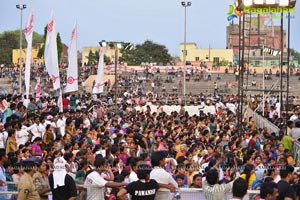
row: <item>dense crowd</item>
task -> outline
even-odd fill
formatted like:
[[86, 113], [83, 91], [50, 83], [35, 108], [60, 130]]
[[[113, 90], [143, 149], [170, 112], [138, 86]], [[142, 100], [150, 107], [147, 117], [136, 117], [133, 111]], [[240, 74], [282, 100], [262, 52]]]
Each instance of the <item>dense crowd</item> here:
[[[299, 108], [297, 104], [298, 97], [294, 95], [291, 107], [292, 112], [280, 116], [279, 97], [273, 95], [265, 98], [264, 108], [262, 102], [262, 97], [258, 95], [245, 97], [245, 105], [263, 115], [280, 128], [278, 133], [269, 132], [267, 128], [257, 127], [253, 118], [245, 116], [242, 122], [237, 121], [237, 111], [238, 99], [237, 95], [196, 95], [188, 94], [185, 98], [178, 94], [158, 93], [155, 88], [171, 82], [174, 77], [181, 76], [182, 71], [171, 70], [169, 76], [165, 81], [155, 77], [150, 84], [150, 90], [140, 86], [152, 73], [145, 69], [145, 80], [136, 74], [119, 76], [118, 97], [109, 92], [105, 96], [88, 94], [80, 95], [67, 93], [63, 98], [63, 112], [59, 111], [57, 98], [47, 94], [36, 98], [31, 95], [29, 104], [25, 108], [22, 95], [1, 96], [0, 115], [0, 191], [18, 191], [18, 195], [0, 194], [0, 199], [52, 199], [56, 200], [69, 199], [91, 200], [96, 199], [154, 199], [162, 200], [180, 197], [180, 189], [185, 188], [203, 189], [203, 193], [195, 194], [207, 199], [225, 199], [225, 193], [232, 193], [234, 199], [241, 199], [249, 189], [260, 191], [249, 195], [251, 199], [297, 199], [300, 195], [299, 172], [294, 169], [299, 158], [294, 156], [293, 145], [300, 137]], [[2, 76], [17, 77], [18, 69], [2, 68]], [[43, 72], [45, 83], [51, 84], [44, 69], [37, 65], [36, 73]], [[195, 76], [202, 71], [191, 68], [189, 74]], [[91, 73], [87, 68], [82, 75]], [[178, 104], [177, 109], [169, 108]], [[33, 71], [32, 78], [36, 78]], [[282, 101], [285, 105], [285, 96]], [[209, 76], [209, 71], [204, 76]], [[62, 70], [67, 66], [61, 66]]]
[[[0, 145], [0, 185], [0, 191], [12, 191], [17, 189], [18, 195], [1, 194], [1, 199], [48, 199], [50, 190], [53, 200], [68, 199], [142, 199], [169, 199], [181, 196], [176, 191], [181, 188], [202, 188], [206, 199], [224, 199], [224, 193], [232, 191], [235, 197], [241, 196], [238, 189], [235, 193], [232, 186], [246, 183], [246, 189], [257, 189], [269, 187], [266, 194], [258, 193], [250, 198], [265, 198], [264, 195], [275, 195], [269, 192], [278, 190], [280, 199], [294, 199], [299, 196], [299, 177], [293, 167], [297, 160], [292, 155], [294, 141], [299, 140], [300, 133], [299, 109], [296, 105], [288, 123], [288, 132], [271, 133], [267, 130], [256, 127], [253, 118], [245, 118], [243, 122], [237, 122], [236, 112], [237, 96], [196, 96], [194, 101], [203, 106], [197, 115], [190, 115], [183, 104], [178, 111], [164, 112], [164, 105], [171, 101], [169, 105], [185, 103], [170, 95], [163, 101], [155, 101], [161, 97], [150, 94], [129, 91], [118, 97], [116, 105], [113, 95], [109, 93], [104, 96], [86, 94], [81, 96], [65, 95], [63, 99], [63, 112], [59, 112], [56, 98], [48, 96], [37, 99], [31, 97], [27, 108], [23, 105], [22, 96], [12, 95], [2, 97], [1, 102]], [[255, 104], [259, 97], [251, 97], [250, 106]], [[10, 182], [18, 183], [18, 187], [5, 184]], [[210, 107], [209, 111], [204, 107]], [[162, 192], [159, 188], [165, 188]]]

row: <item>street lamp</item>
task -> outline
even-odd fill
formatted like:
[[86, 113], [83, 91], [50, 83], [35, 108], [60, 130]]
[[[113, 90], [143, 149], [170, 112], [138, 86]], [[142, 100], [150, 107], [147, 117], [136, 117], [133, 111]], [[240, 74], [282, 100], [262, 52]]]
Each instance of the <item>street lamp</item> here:
[[113, 41], [114, 42], [108, 42], [104, 40], [103, 40], [100, 42], [99, 43], [101, 47], [112, 46], [114, 48], [115, 52], [115, 62], [114, 60], [115, 68], [115, 92], [114, 96], [115, 106], [115, 116], [117, 113], [118, 108], [117, 105], [117, 80], [118, 82], [117, 76], [118, 58], [118, 53], [120, 48], [121, 50], [122, 46], [125, 50], [132, 50], [134, 46], [132, 43], [117, 42]]
[[[186, 2], [182, 1], [181, 4], [184, 8], [184, 47], [183, 56], [184, 68], [184, 72], [183, 79], [184, 77], [183, 84], [183, 94], [184, 98], [185, 98], [186, 90], [186, 57], [187, 53], [186, 48], [186, 8], [190, 6], [191, 6], [191, 2]], [[185, 104], [186, 104], [186, 100], [185, 100]]]
[[19, 60], [19, 92], [21, 95], [22, 87], [22, 68], [21, 70], [22, 62], [22, 18], [23, 10], [27, 8], [26, 4], [19, 4], [15, 6], [17, 7], [16, 8], [20, 10], [20, 16], [21, 14], [20, 21], [20, 43]]

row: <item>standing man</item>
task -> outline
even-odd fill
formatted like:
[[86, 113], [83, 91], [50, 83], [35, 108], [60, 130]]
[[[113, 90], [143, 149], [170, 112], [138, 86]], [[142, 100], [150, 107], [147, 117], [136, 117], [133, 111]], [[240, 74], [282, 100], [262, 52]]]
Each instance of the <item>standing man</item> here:
[[269, 200], [277, 200], [279, 193], [278, 194], [277, 184], [273, 182], [266, 182], [262, 183], [260, 190], [260, 199]]
[[53, 173], [49, 175], [48, 179], [49, 183], [53, 196], [53, 200], [63, 200], [61, 199], [68, 200], [75, 200], [77, 196], [77, 191], [75, 182], [71, 176], [67, 174], [66, 167], [67, 163], [64, 158], [60, 157], [56, 157], [53, 163], [54, 167], [54, 171]]
[[4, 130], [4, 126], [3, 123], [0, 122], [0, 146], [1, 150], [3, 147], [3, 149], [5, 148], [5, 144], [8, 136], [7, 132]]
[[[126, 132], [129, 138], [133, 138], [134, 143], [142, 148], [146, 151], [147, 154], [149, 151], [148, 143], [145, 137], [136, 130], [135, 133], [131, 128], [127, 128], [127, 131]], [[137, 126], [136, 124], [135, 126]]]
[[[210, 200], [221, 200], [225, 199], [225, 194], [232, 191], [233, 183], [233, 181], [230, 182], [226, 184], [218, 184], [219, 178], [219, 174], [218, 170], [214, 167], [211, 167], [206, 174], [206, 179], [203, 183], [203, 190], [205, 198], [205, 199]], [[217, 166], [218, 166], [218, 164], [214, 165]], [[236, 174], [236, 178], [238, 177]], [[218, 160], [217, 164], [219, 162]]]
[[128, 192], [131, 196], [131, 200], [154, 200], [155, 198], [156, 193], [159, 188], [159, 187], [163, 187], [167, 188], [171, 190], [175, 190], [174, 186], [171, 185], [159, 184], [154, 180], [150, 178], [151, 167], [150, 166], [145, 164], [142, 164], [138, 166], [137, 171], [137, 175], [139, 179], [140, 180], [131, 183], [125, 187], [125, 189], [120, 190], [118, 194], [119, 199], [124, 200], [125, 196]]
[[27, 159], [29, 160], [23, 161], [24, 172], [25, 172], [23, 176], [21, 178], [18, 184], [18, 200], [35, 200], [40, 199], [40, 197], [35, 187], [34, 183], [33, 176], [36, 171], [36, 165], [34, 162], [34, 161]]
[[291, 136], [294, 140], [298, 140], [300, 137], [300, 121], [296, 121], [295, 123], [295, 127], [291, 130], [290, 134]]
[[[153, 169], [150, 174], [150, 179], [154, 179], [155, 180], [160, 184], [172, 185], [173, 187], [178, 188], [178, 184], [176, 182], [173, 178], [171, 174], [170, 174], [164, 169], [165, 167], [165, 158], [167, 157], [167, 153], [163, 151], [156, 151], [158, 152], [154, 152], [151, 157], [151, 162]], [[171, 199], [171, 194], [172, 193], [163, 191], [163, 192], [158, 191], [155, 197], [156, 200], [169, 199]]]
[[[7, 158], [6, 152], [4, 148], [1, 148], [0, 151], [0, 191], [7, 191], [6, 178], [5, 172], [5, 168], [3, 166], [6, 161], [7, 161], [8, 157]], [[7, 199], [7, 195], [5, 194], [1, 195], [0, 194], [0, 199]]]
[[293, 167], [289, 165], [285, 165], [287, 166], [283, 166], [280, 170], [280, 175], [281, 179], [278, 183], [277, 186], [279, 194], [278, 200], [292, 200], [296, 197], [294, 188], [290, 185], [293, 181], [293, 175], [294, 167]]
[[107, 172], [111, 173], [111, 170], [108, 163], [105, 158], [96, 157], [95, 162], [94, 160], [95, 171], [91, 172], [86, 178], [85, 182], [84, 183], [84, 188], [86, 188], [87, 192], [87, 200], [94, 200], [105, 199], [104, 195], [105, 187], [121, 187], [125, 186], [125, 183], [109, 182], [104, 179], [101, 175], [103, 172]]
[[242, 200], [247, 193], [248, 185], [248, 183], [243, 178], [240, 178], [236, 179], [233, 183], [232, 191], [233, 197], [232, 199], [235, 200]]

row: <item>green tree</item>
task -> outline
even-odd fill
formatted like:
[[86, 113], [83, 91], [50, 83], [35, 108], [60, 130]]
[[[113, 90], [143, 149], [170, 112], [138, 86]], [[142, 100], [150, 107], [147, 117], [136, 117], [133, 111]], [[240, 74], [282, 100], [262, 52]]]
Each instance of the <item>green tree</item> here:
[[17, 36], [11, 32], [4, 32], [4, 33], [0, 35], [0, 64], [11, 64], [12, 62], [12, 50], [15, 49], [19, 48], [19, 40]]
[[151, 63], [161, 63], [165, 65], [171, 62], [172, 58], [170, 54], [168, 53], [168, 49], [163, 45], [157, 44], [151, 41], [147, 40], [142, 44], [140, 45], [136, 45], [135, 49], [129, 50], [121, 49], [122, 56], [118, 59], [122, 62], [127, 62], [129, 66], [130, 65], [139, 65], [146, 62]]
[[94, 53], [93, 54], [92, 50], [90, 50], [87, 58], [88, 58], [88, 63], [90, 64], [91, 63], [95, 63], [95, 59], [96, 61]]
[[[58, 58], [58, 62], [62, 61], [61, 60], [62, 55], [63, 51], [63, 45], [61, 41], [60, 33], [58, 31], [56, 40], [57, 42], [57, 48]], [[38, 58], [42, 58], [44, 56], [45, 46], [46, 39], [47, 35], [47, 28], [48, 24], [47, 24], [44, 29], [43, 45], [42, 46], [39, 50], [38, 54]]]
[[300, 62], [300, 53], [293, 49], [290, 49], [290, 55], [293, 56], [293, 60], [296, 61]]
[[[99, 61], [99, 50], [97, 50], [96, 52], [95, 50], [94, 56], [91, 50], [89, 53], [89, 57], [90, 55], [91, 53], [91, 57], [92, 56], [94, 60], [93, 61], [94, 63]], [[104, 54], [104, 63], [108, 64], [106, 63], [110, 62], [110, 57], [109, 57]]]
[[[0, 34], [0, 63], [3, 64], [11, 64], [12, 62], [12, 50], [20, 48], [19, 44], [20, 34], [20, 30], [16, 30], [12, 31], [6, 31]], [[43, 42], [43, 36], [35, 32], [33, 32], [33, 46], [35, 46]], [[22, 41], [22, 47], [24, 50], [27, 46], [26, 40], [24, 35], [23, 34]]]
[[39, 49], [37, 56], [38, 58], [42, 58], [44, 56], [45, 44], [47, 33], [47, 24], [44, 28], [43, 43], [42, 47]]
[[61, 41], [60, 33], [58, 33], [57, 36], [56, 40], [57, 42], [57, 47], [58, 59], [59, 64], [61, 61], [63, 50], [63, 45]]
[[110, 57], [109, 57], [104, 54], [104, 63], [106, 63], [106, 64], [111, 62], [111, 61]]

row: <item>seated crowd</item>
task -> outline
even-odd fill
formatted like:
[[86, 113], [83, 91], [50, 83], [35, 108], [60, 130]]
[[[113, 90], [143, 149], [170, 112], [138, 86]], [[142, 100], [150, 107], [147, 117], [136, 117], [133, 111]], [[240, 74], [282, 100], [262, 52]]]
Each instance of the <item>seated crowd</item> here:
[[[291, 128], [292, 137], [283, 131], [276, 133], [271, 133], [266, 129], [258, 128], [251, 117], [245, 118], [243, 122], [238, 122], [235, 113], [226, 108], [216, 110], [215, 114], [201, 112], [197, 115], [189, 115], [182, 106], [180, 112], [173, 111], [168, 115], [162, 108], [153, 113], [149, 107], [145, 110], [135, 108], [136, 96], [122, 97], [116, 112], [110, 104], [106, 106], [98, 101], [94, 102], [88, 96], [82, 99], [77, 98], [74, 105], [74, 95], [64, 98], [63, 104], [64, 110], [60, 113], [54, 99], [49, 97], [46, 105], [38, 105], [32, 97], [27, 109], [23, 104], [22, 98], [18, 96], [9, 96], [2, 99], [2, 103], [9, 104], [1, 110], [0, 137], [0, 174], [0, 191], [15, 191], [16, 187], [5, 184], [10, 181], [18, 184], [18, 196], [1, 194], [0, 199], [27, 199], [31, 196], [37, 195], [41, 199], [48, 199], [50, 190], [53, 200], [68, 199], [141, 199], [170, 199], [180, 195], [177, 191], [181, 188], [202, 188], [205, 199], [225, 199], [225, 193], [232, 193], [234, 198], [241, 198], [246, 194], [234, 187], [261, 191], [254, 194], [248, 194], [254, 199], [297, 199], [300, 195], [299, 174], [294, 168], [297, 161], [292, 155], [294, 141], [299, 139], [299, 117], [292, 117], [291, 122], [297, 126]], [[24, 182], [33, 184], [37, 191], [33, 190]]]

